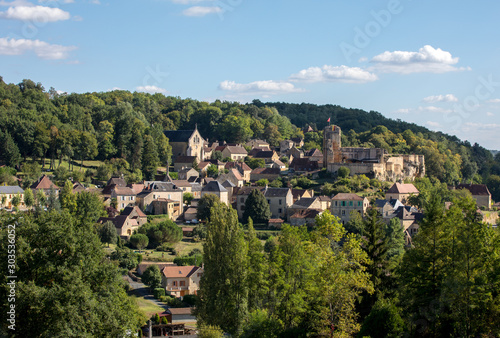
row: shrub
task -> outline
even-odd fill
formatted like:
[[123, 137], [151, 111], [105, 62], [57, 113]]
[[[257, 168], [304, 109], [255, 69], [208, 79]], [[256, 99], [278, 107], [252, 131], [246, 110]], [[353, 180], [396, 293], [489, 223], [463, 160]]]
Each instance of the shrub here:
[[200, 254], [196, 254], [192, 256], [188, 256], [176, 257], [173, 262], [179, 266], [197, 265], [200, 265], [203, 261], [203, 256]]
[[198, 296], [196, 295], [185, 295], [183, 298], [183, 302], [191, 306], [194, 306], [198, 300]]
[[350, 173], [350, 169], [346, 167], [340, 167], [337, 172], [338, 176], [342, 178], [348, 177]]
[[155, 298], [157, 299], [161, 299], [161, 297], [165, 296], [165, 289], [163, 288], [155, 288], [153, 293]]

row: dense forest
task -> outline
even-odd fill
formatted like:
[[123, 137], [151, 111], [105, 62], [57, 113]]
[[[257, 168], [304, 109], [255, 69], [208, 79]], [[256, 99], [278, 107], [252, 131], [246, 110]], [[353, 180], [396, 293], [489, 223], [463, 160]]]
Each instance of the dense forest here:
[[[133, 177], [152, 176], [158, 165], [164, 166], [170, 161], [171, 149], [162, 130], [181, 130], [198, 128], [201, 134], [209, 141], [225, 141], [229, 143], [241, 143], [253, 138], [261, 138], [278, 147], [280, 140], [296, 137], [304, 137], [306, 149], [322, 147], [322, 129], [329, 117], [343, 129], [343, 146], [383, 147], [390, 153], [415, 153], [425, 155], [427, 174], [449, 184], [464, 182], [486, 183], [493, 186], [500, 183], [500, 155], [493, 156], [491, 152], [477, 144], [472, 145], [466, 141], [410, 123], [386, 118], [377, 112], [343, 108], [335, 105], [264, 103], [254, 100], [250, 105], [217, 100], [212, 103], [176, 97], [118, 90], [108, 92], [77, 94], [60, 94], [52, 88], [46, 91], [41, 83], [25, 80], [18, 84], [7, 84], [0, 77], [0, 140], [5, 146], [1, 149], [0, 161], [11, 167], [18, 167], [28, 159], [33, 160], [50, 159], [50, 169], [55, 169], [63, 159], [80, 161], [96, 159], [115, 163], [119, 160], [128, 171], [138, 173]], [[312, 126], [315, 131], [303, 133], [305, 126]]]

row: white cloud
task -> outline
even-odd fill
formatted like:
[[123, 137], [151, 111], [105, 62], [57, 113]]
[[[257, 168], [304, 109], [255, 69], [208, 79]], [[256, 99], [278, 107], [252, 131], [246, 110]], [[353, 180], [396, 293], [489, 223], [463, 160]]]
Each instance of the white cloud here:
[[9, 2], [4, 0], [0, 0], [0, 6], [33, 6], [33, 4], [25, 0], [17, 0], [11, 1]]
[[226, 80], [219, 84], [219, 89], [236, 93], [249, 94], [255, 94], [272, 95], [284, 93], [302, 92], [305, 90], [296, 87], [292, 83], [288, 82], [268, 80], [262, 81], [257, 81], [246, 84], [241, 84], [231, 81]]
[[218, 13], [222, 12], [222, 8], [215, 6], [194, 6], [187, 9], [182, 12], [185, 16], [197, 17], [201, 17], [206, 15]]
[[70, 15], [69, 13], [58, 8], [47, 7], [43, 6], [18, 6], [14, 7], [9, 7], [7, 11], [4, 12], [0, 12], [0, 18], [28, 21], [39, 22], [50, 22], [61, 21], [70, 19]]
[[441, 126], [440, 125], [438, 122], [431, 121], [427, 121], [426, 124], [427, 125], [430, 127], [436, 128]]
[[429, 103], [444, 102], [458, 102], [458, 98], [456, 97], [452, 94], [447, 94], [445, 95], [428, 96], [421, 101]]
[[0, 55], [21, 55], [29, 51], [33, 51], [37, 56], [43, 59], [51, 59], [53, 60], [64, 59], [69, 56], [69, 52], [77, 48], [74, 46], [64, 46], [53, 44], [38, 40], [0, 38]]
[[495, 114], [491, 112], [486, 112], [486, 115], [489, 117], [495, 116]]
[[152, 94], [157, 93], [161, 93], [163, 94], [167, 93], [167, 90], [162, 88], [156, 87], [158, 86], [152, 86], [149, 85], [145, 86], [140, 86], [136, 87], [136, 91], [140, 92], [144, 92]]
[[410, 113], [410, 109], [408, 108], [402, 108], [397, 110], [393, 113], [400, 114], [408, 114]]
[[451, 109], [447, 109], [439, 107], [433, 106], [420, 106], [419, 108], [418, 106], [418, 111], [422, 112], [433, 113], [437, 113], [448, 114], [453, 112], [453, 110]]
[[486, 123], [466, 122], [463, 127], [462, 130], [467, 131], [487, 130], [493, 130], [497, 131], [500, 127], [500, 124], [492, 123]]
[[370, 62], [374, 64], [373, 70], [389, 73], [399, 73], [404, 74], [425, 72], [440, 73], [470, 69], [471, 68], [458, 68], [453, 66], [459, 62], [459, 57], [453, 57], [450, 53], [439, 48], [436, 49], [430, 45], [426, 45], [417, 52], [405, 51], [395, 51], [391, 52], [387, 51], [372, 58]]
[[349, 67], [344, 65], [338, 66], [325, 65], [322, 67], [310, 67], [290, 76], [290, 81], [319, 82], [335, 82], [358, 83], [364, 83], [374, 81], [378, 79], [376, 75], [369, 72], [358, 67]]
[[491, 99], [486, 102], [490, 103], [500, 103], [500, 99]]

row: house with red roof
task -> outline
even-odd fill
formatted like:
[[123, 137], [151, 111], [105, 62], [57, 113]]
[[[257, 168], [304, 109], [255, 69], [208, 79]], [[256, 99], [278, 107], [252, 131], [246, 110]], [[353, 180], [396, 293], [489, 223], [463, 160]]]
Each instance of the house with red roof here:
[[36, 194], [37, 190], [43, 190], [46, 195], [48, 195], [49, 194], [51, 189], [54, 189], [57, 196], [59, 189], [59, 187], [53, 183], [47, 175], [44, 175], [41, 177], [35, 182], [30, 186], [30, 188], [36, 196]]
[[483, 207], [490, 210], [492, 204], [491, 195], [486, 185], [482, 184], [461, 184], [456, 187], [456, 189], [464, 189], [468, 190], [476, 201], [477, 207]]
[[400, 201], [402, 202], [400, 203], [406, 204], [410, 196], [413, 195], [417, 196], [419, 193], [418, 189], [412, 184], [411, 183], [407, 184], [398, 183], [394, 183], [389, 189], [386, 193], [386, 199], [389, 200], [396, 199]]
[[200, 280], [203, 273], [203, 268], [198, 266], [165, 266], [162, 271], [162, 287], [165, 288], [166, 293], [171, 296], [180, 297], [191, 294], [197, 294], [198, 290], [199, 290]]

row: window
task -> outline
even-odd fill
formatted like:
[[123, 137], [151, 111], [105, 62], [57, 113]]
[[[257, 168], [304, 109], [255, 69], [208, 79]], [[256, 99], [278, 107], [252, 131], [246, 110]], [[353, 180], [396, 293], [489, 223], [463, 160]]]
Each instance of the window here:
[[342, 215], [345, 215], [345, 210], [342, 210]]
[[270, 200], [269, 199], [267, 200], [268, 204], [270, 204]]
[[346, 201], [342, 201], [341, 204], [342, 206], [346, 206]]
[[185, 281], [180, 281], [179, 286], [182, 286], [180, 287], [185, 286]]
[[335, 201], [335, 206], [337, 206], [337, 201]]
[[349, 201], [349, 206], [353, 206], [353, 201]]
[[177, 281], [173, 281], [172, 284], [173, 286], [177, 286]]
[[360, 201], [358, 201], [358, 206], [362, 206], [362, 202]]
[[240, 203], [244, 203], [245, 201], [243, 197], [240, 198]]
[[202, 273], [197, 273], [197, 277], [201, 277]]
[[280, 207], [279, 210], [278, 210], [280, 214], [282, 213], [282, 209]]
[[282, 205], [282, 199], [279, 200], [279, 205]]
[[243, 211], [245, 208], [244, 204], [243, 206], [242, 204], [240, 207], [240, 211], [241, 209]]

